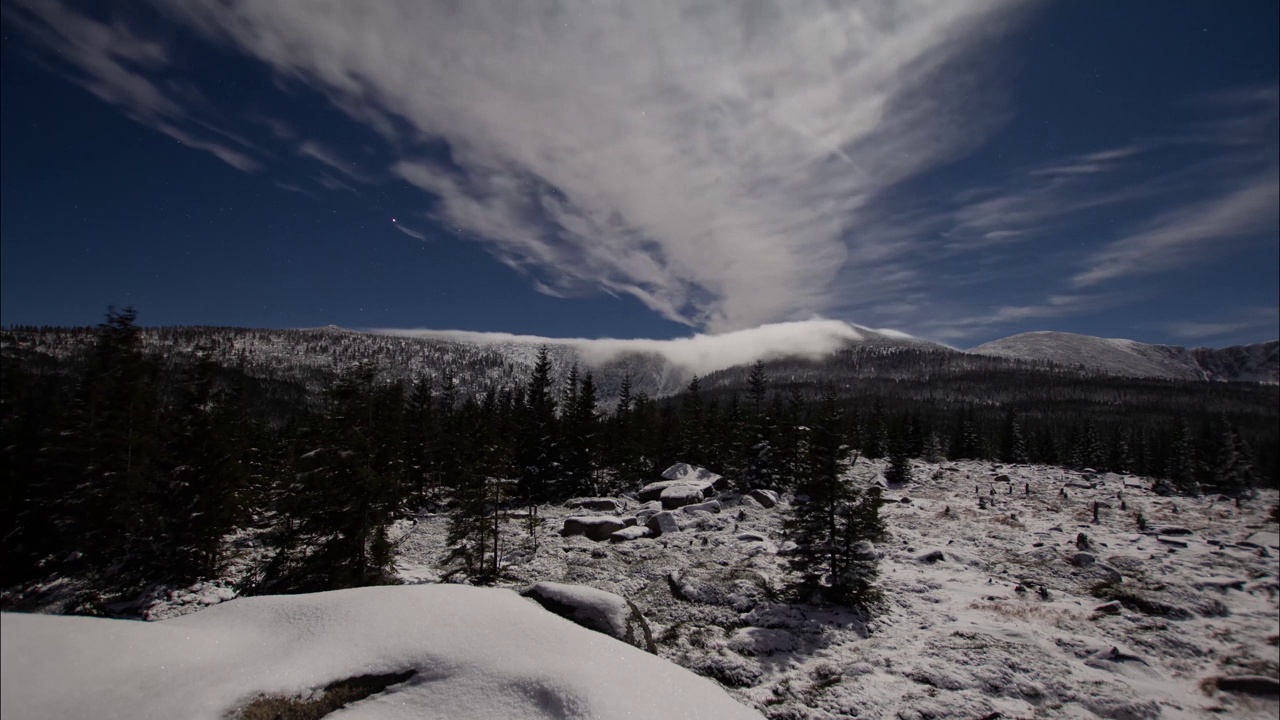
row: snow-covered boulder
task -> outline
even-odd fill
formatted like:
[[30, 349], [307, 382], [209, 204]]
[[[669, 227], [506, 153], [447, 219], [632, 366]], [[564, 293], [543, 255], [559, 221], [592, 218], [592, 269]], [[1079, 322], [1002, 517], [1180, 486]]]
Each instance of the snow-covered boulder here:
[[641, 612], [632, 602], [613, 593], [586, 586], [547, 582], [538, 582], [521, 592], [522, 596], [530, 598], [548, 610], [591, 630], [602, 633], [653, 654], [658, 653], [648, 623]]
[[717, 500], [710, 500], [704, 502], [685, 506], [681, 509], [687, 513], [703, 512], [714, 513], [720, 513], [722, 510], [722, 504]]
[[693, 487], [698, 489], [702, 497], [709, 497], [715, 493], [714, 487], [710, 483], [678, 480], [665, 480], [647, 484], [638, 492], [638, 498], [642, 502], [660, 501], [663, 492], [671, 488], [682, 487]]
[[691, 484], [708, 484], [717, 490], [723, 479], [721, 475], [709, 471], [703, 468], [683, 463], [676, 463], [662, 472], [662, 477], [666, 480], [683, 482]]
[[748, 496], [767, 509], [775, 507], [779, 501], [779, 497], [777, 493], [771, 490], [761, 489], [754, 489], [749, 492]]
[[736, 702], [719, 686], [652, 654], [566, 621], [507, 590], [446, 584], [370, 587], [314, 594], [239, 598], [183, 617], [151, 623], [103, 618], [0, 613], [0, 714], [6, 719], [184, 718], [190, 720], [220, 720], [232, 716], [245, 701], [260, 694], [297, 697], [354, 676], [415, 673], [410, 679], [341, 711], [344, 717], [407, 719], [578, 717], [614, 718], [712, 718], [761, 720], [757, 712]]
[[617, 513], [622, 507], [622, 501], [615, 498], [608, 498], [597, 497], [593, 498], [576, 498], [570, 500], [565, 503], [565, 507], [572, 509], [579, 509], [597, 512], [606, 512]]
[[646, 522], [646, 526], [651, 530], [654, 536], [659, 536], [666, 533], [677, 532], [680, 528], [674, 514], [669, 511], [661, 511], [649, 517]]
[[690, 485], [674, 485], [664, 489], [660, 494], [660, 500], [664, 510], [672, 510], [701, 502], [704, 498], [704, 486]]
[[610, 542], [621, 542], [650, 537], [655, 533], [646, 526], [640, 525], [635, 525], [613, 532], [609, 537]]
[[1260, 531], [1252, 533], [1237, 544], [1246, 547], [1269, 547], [1273, 549], [1280, 549], [1280, 533], [1268, 531]]
[[624, 518], [612, 516], [572, 516], [564, 519], [561, 535], [565, 537], [580, 535], [596, 541], [602, 541], [608, 539], [611, 534], [628, 526]]

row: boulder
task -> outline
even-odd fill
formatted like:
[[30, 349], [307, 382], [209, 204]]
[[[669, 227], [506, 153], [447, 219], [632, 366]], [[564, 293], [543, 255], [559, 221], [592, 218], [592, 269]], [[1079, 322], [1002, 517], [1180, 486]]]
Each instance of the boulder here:
[[665, 533], [677, 532], [680, 528], [673, 513], [669, 511], [661, 511], [649, 517], [646, 522], [646, 526], [653, 534], [653, 536], [660, 536]]
[[1220, 691], [1235, 692], [1263, 696], [1280, 696], [1280, 681], [1269, 677], [1248, 675], [1246, 676], [1222, 677], [1217, 678], [1217, 686]]
[[765, 542], [767, 538], [763, 535], [755, 532], [745, 532], [737, 535], [736, 538], [741, 541], [750, 542]]
[[548, 610], [586, 628], [605, 634], [656, 655], [657, 651], [650, 628], [645, 618], [635, 604], [616, 594], [585, 586], [546, 582], [538, 582], [524, 590], [520, 594], [535, 601]]
[[623, 529], [628, 526], [624, 519], [612, 516], [572, 516], [564, 519], [561, 535], [565, 537], [581, 535], [595, 541], [602, 541], [608, 539], [612, 533]]
[[945, 561], [946, 557], [942, 550], [932, 550], [917, 557], [917, 561], [930, 564], [941, 561]]
[[1096, 562], [1096, 558], [1093, 554], [1086, 552], [1076, 552], [1072, 559], [1072, 564], [1078, 567], [1087, 567], [1094, 564]]
[[722, 476], [702, 468], [684, 463], [676, 463], [665, 470], [661, 475], [665, 480], [683, 482], [688, 484], [709, 485], [715, 490], [719, 490], [723, 481]]
[[579, 509], [597, 512], [606, 512], [617, 513], [622, 507], [622, 502], [614, 498], [576, 498], [570, 500], [565, 503], [565, 507], [572, 509]]
[[1188, 536], [1193, 534], [1192, 530], [1182, 527], [1164, 527], [1159, 530], [1159, 534], [1163, 535], [1178, 536]]
[[674, 510], [689, 505], [700, 503], [704, 498], [703, 490], [704, 486], [690, 485], [673, 485], [662, 490], [660, 494], [660, 501], [664, 510]]
[[1275, 549], [1280, 549], [1280, 533], [1265, 531], [1253, 532], [1237, 544], [1244, 547], [1254, 548], [1263, 547], [1269, 547]]
[[687, 513], [701, 512], [718, 513], [722, 512], [722, 504], [717, 500], [710, 500], [704, 502], [685, 506], [681, 509]]
[[1011, 482], [1010, 476], [1006, 474], [1000, 474], [995, 477], [994, 482]]
[[755, 489], [750, 491], [747, 495], [766, 509], [775, 507], [777, 505], [779, 498], [777, 493], [771, 490], [759, 489]]
[[640, 502], [659, 501], [663, 492], [669, 488], [691, 486], [699, 489], [703, 498], [712, 495], [715, 491], [712, 484], [703, 482], [672, 480], [664, 480], [646, 485], [639, 491], [638, 496]]
[[622, 542], [650, 537], [654, 534], [649, 528], [645, 526], [636, 525], [624, 528], [610, 534], [609, 538], [610, 542]]
[[1098, 616], [1107, 615], [1114, 615], [1122, 613], [1123, 607], [1119, 601], [1111, 601], [1110, 602], [1104, 603], [1094, 608], [1093, 611], [1094, 615]]

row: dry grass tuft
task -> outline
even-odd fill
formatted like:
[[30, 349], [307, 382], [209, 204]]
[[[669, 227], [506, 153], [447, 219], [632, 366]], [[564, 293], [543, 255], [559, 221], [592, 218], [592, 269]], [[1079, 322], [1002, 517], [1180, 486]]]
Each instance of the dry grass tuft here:
[[307, 699], [293, 697], [261, 696], [254, 698], [231, 715], [232, 720], [317, 720], [349, 704], [383, 691], [388, 687], [405, 681], [415, 674], [413, 670], [400, 673], [356, 676], [332, 682], [312, 697]]

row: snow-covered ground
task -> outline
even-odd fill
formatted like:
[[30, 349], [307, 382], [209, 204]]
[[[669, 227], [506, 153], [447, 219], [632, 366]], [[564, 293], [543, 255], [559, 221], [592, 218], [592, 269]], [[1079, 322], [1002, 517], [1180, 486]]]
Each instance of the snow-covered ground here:
[[178, 618], [151, 623], [99, 618], [6, 613], [0, 616], [0, 714], [7, 720], [100, 718], [221, 720], [260, 694], [298, 697], [348, 677], [413, 672], [408, 678], [332, 714], [333, 718], [475, 719], [698, 718], [704, 720], [760, 718], [713, 683], [650, 654], [564, 620], [508, 590], [450, 585], [364, 588], [309, 595], [243, 598]]
[[[729, 717], [749, 705], [768, 718], [1116, 718], [1277, 718], [1278, 698], [1215, 690], [1214, 677], [1280, 677], [1280, 536], [1267, 514], [1278, 498], [1272, 490], [1238, 508], [1222, 497], [1168, 498], [1151, 494], [1149, 480], [1040, 467], [963, 463], [915, 464], [916, 483], [887, 489], [882, 513], [892, 537], [878, 548], [885, 607], [870, 620], [844, 609], [793, 604], [785, 595], [787, 544], [780, 531], [790, 498], [769, 509], [752, 498], [724, 492], [695, 511], [675, 510], [679, 530], [617, 543], [559, 536], [566, 517], [609, 512], [543, 506], [537, 553], [531, 552], [522, 520], [506, 524], [505, 585], [520, 590], [535, 582], [569, 583], [607, 590], [633, 602], [647, 618], [660, 656], [719, 683], [728, 695], [705, 683], [684, 691], [685, 675], [640, 650], [578, 627], [510, 592], [443, 585], [447, 517], [432, 514], [396, 524], [397, 572], [410, 588], [379, 588], [288, 598], [228, 599], [231, 591], [217, 582], [156, 594], [138, 612], [161, 623], [4, 615], [4, 717], [109, 717], [116, 708], [129, 717], [211, 717], [255, 692], [300, 693], [348, 675], [419, 670], [416, 678], [341, 712], [339, 717], [492, 717]], [[851, 472], [864, 485], [882, 477], [882, 464], [863, 461]], [[628, 518], [653, 507], [626, 496], [617, 515]], [[729, 695], [742, 703], [721, 707]]]
[[[1277, 495], [1270, 491], [1239, 509], [1222, 498], [1162, 498], [1149, 493], [1150, 481], [1113, 475], [1092, 476], [1053, 468], [964, 463], [916, 464], [917, 483], [888, 491], [883, 514], [893, 539], [879, 548], [886, 609], [866, 623], [850, 611], [790, 605], [780, 591], [786, 579], [781, 519], [788, 502], [770, 510], [749, 499], [721, 494], [722, 513], [677, 513], [682, 530], [659, 537], [612, 543], [557, 535], [564, 518], [582, 511], [548, 507], [536, 557], [520, 551], [522, 527], [511, 523], [509, 571], [512, 586], [544, 580], [587, 585], [617, 593], [635, 602], [648, 618], [662, 656], [720, 682], [741, 700], [773, 718], [980, 718], [997, 712], [1003, 718], [1274, 718], [1280, 709], [1275, 700], [1212, 690], [1208, 677], [1250, 675], [1278, 677], [1276, 637], [1280, 632], [1276, 526], [1265, 518]], [[437, 580], [446, 518], [426, 515], [403, 538], [399, 566], [406, 582]], [[882, 465], [863, 461], [854, 472], [865, 483], [881, 474]], [[1141, 511], [1148, 530], [1140, 531], [1135, 515]], [[1077, 546], [1080, 533], [1087, 535], [1087, 551]], [[1113, 597], [1121, 602], [1095, 612]], [[1103, 503], [1094, 523], [1093, 502]], [[627, 516], [643, 505], [632, 501]]]

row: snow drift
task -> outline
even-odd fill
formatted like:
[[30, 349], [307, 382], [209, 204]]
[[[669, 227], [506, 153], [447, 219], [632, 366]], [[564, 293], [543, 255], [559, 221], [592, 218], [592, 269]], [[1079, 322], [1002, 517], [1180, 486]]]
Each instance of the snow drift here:
[[33, 718], [220, 718], [259, 694], [298, 695], [351, 676], [415, 671], [411, 679], [341, 710], [343, 718], [703, 718], [708, 719], [761, 718], [712, 682], [646, 652], [571, 623], [506, 590], [450, 585], [424, 585], [365, 588], [307, 595], [242, 598], [184, 617], [152, 623], [82, 617], [0, 614], [0, 712], [6, 720]]

